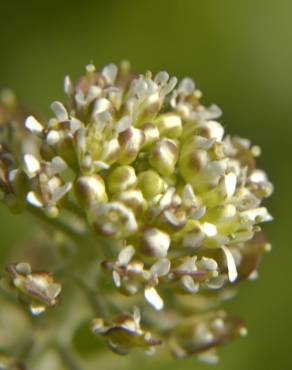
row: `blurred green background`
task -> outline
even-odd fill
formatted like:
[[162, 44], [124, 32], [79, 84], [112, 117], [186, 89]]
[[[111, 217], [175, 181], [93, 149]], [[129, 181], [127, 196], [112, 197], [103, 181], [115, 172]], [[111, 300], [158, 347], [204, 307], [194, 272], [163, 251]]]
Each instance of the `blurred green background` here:
[[[274, 247], [271, 254], [266, 255], [260, 269], [259, 280], [255, 283], [246, 283], [235, 300], [227, 304], [228, 311], [241, 313], [250, 328], [248, 337], [237, 341], [221, 350], [221, 362], [215, 369], [222, 370], [292, 370], [291, 345], [292, 321], [291, 262], [292, 258], [291, 233], [291, 205], [292, 77], [292, 0], [267, 1], [263, 0], [247, 0], [243, 1], [225, 0], [180, 0], [116, 1], [112, 0], [94, 1], [1, 1], [0, 24], [0, 87], [11, 87], [17, 94], [20, 100], [38, 109], [44, 116], [48, 115], [50, 101], [63, 98], [62, 91], [63, 76], [68, 73], [75, 79], [83, 72], [83, 66], [92, 60], [98, 68], [109, 61], [118, 62], [125, 58], [131, 61], [133, 68], [138, 71], [165, 69], [179, 77], [190, 75], [205, 94], [204, 103], [217, 103], [224, 111], [223, 122], [228, 132], [250, 138], [262, 148], [263, 153], [258, 164], [267, 171], [275, 186], [275, 192], [268, 205], [275, 218], [274, 223], [264, 227]], [[13, 217], [1, 204], [0, 208], [1, 226], [1, 258], [2, 264], [10, 244], [24, 236], [31, 228], [31, 221], [23, 216]], [[207, 365], [201, 364], [194, 359], [178, 362], [159, 363], [150, 358], [138, 365], [142, 369], [209, 369]]]

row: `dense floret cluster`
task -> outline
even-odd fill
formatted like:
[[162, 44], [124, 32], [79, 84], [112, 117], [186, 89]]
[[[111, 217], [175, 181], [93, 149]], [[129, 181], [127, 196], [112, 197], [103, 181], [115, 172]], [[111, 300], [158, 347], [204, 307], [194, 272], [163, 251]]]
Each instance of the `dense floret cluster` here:
[[[273, 188], [264, 172], [256, 168], [255, 159], [261, 150], [245, 139], [225, 135], [224, 128], [220, 122], [221, 110], [216, 106], [204, 107], [200, 101], [201, 93], [191, 78], [185, 78], [179, 82], [165, 71], [155, 74], [135, 75], [130, 71], [128, 63], [124, 62], [118, 67], [111, 63], [98, 72], [92, 64], [86, 66], [86, 74], [74, 85], [67, 76], [64, 85], [68, 103], [54, 102], [51, 106], [55, 116], [45, 122], [23, 112], [15, 118], [16, 107], [10, 95], [3, 98], [0, 113], [1, 124], [0, 149], [0, 186], [2, 200], [14, 211], [26, 210], [53, 225], [81, 249], [87, 249], [85, 239], [94, 240], [93, 249], [97, 256], [94, 266], [98, 273], [97, 288], [111, 293], [99, 294], [98, 300], [115, 307], [113, 315], [110, 309], [100, 310], [92, 322], [92, 331], [105, 339], [111, 349], [118, 354], [126, 354], [134, 347], [141, 347], [151, 354], [157, 346], [165, 344], [177, 358], [195, 354], [210, 362], [216, 361], [214, 348], [246, 332], [241, 320], [214, 308], [223, 300], [229, 297], [241, 281], [255, 276], [260, 257], [269, 247], [263, 236], [259, 225], [272, 219], [266, 208], [261, 206], [262, 200], [272, 193]], [[40, 314], [48, 308], [57, 307], [61, 288], [48, 273], [33, 272], [28, 262], [8, 265], [7, 271], [13, 286], [25, 297], [33, 314]]]

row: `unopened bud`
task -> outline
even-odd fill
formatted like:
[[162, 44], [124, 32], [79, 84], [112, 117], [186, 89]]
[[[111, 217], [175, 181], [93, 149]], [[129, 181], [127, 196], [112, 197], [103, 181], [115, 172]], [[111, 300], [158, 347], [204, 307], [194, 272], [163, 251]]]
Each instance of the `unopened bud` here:
[[157, 126], [159, 130], [161, 135], [174, 139], [179, 138], [182, 132], [182, 122], [180, 116], [170, 113], [166, 113], [168, 114], [161, 115], [158, 120], [157, 122]]
[[119, 158], [119, 163], [124, 164], [129, 164], [133, 162], [136, 158], [139, 152], [139, 151], [143, 144], [145, 139], [144, 134], [141, 130], [131, 127], [124, 131], [119, 134], [119, 138], [120, 150], [121, 150]]
[[142, 237], [142, 250], [145, 254], [150, 256], [159, 258], [166, 257], [168, 249], [170, 245], [170, 238], [168, 234], [158, 229], [149, 229], [145, 231]]
[[93, 204], [107, 201], [107, 196], [103, 179], [97, 175], [91, 175], [89, 176], [81, 176], [76, 179], [74, 186], [75, 195], [80, 205], [86, 208], [90, 207]]
[[109, 174], [107, 181], [107, 186], [110, 192], [114, 194], [124, 191], [129, 188], [135, 185], [137, 179], [136, 177], [135, 170], [130, 166], [120, 166], [116, 168]]
[[152, 166], [157, 169], [160, 174], [164, 176], [169, 176], [173, 174], [178, 157], [178, 151], [176, 145], [172, 141], [166, 140], [162, 140], [155, 143], [151, 151], [149, 161]]
[[150, 199], [157, 195], [161, 193], [163, 189], [163, 181], [156, 171], [152, 170], [146, 170], [148, 171], [141, 172], [138, 176], [138, 186], [141, 190], [143, 194], [146, 199]]

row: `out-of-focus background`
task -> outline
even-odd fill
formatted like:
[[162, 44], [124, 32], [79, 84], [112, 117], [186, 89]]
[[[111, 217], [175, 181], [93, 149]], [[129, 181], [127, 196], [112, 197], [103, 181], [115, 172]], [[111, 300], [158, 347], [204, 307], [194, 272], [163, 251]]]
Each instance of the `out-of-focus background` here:
[[[0, 87], [11, 87], [22, 101], [33, 107], [38, 107], [40, 114], [48, 117], [50, 101], [63, 98], [62, 89], [63, 75], [70, 74], [74, 79], [83, 72], [84, 65], [92, 60], [99, 67], [108, 62], [129, 59], [135, 70], [143, 72], [148, 69], [155, 71], [164, 69], [178, 77], [191, 76], [204, 93], [204, 103], [217, 103], [224, 111], [222, 120], [228, 132], [250, 138], [263, 149], [259, 163], [268, 173], [275, 186], [275, 193], [267, 204], [275, 218], [274, 223], [265, 227], [266, 232], [274, 247], [272, 253], [265, 256], [257, 283], [245, 283], [236, 299], [226, 305], [229, 311], [241, 314], [246, 320], [249, 330], [248, 338], [240, 339], [221, 350], [221, 362], [215, 369], [222, 370], [288, 370], [292, 368], [291, 344], [292, 320], [291, 264], [292, 258], [291, 231], [292, 153], [292, 2], [288, 0], [268, 1], [264, 0], [224, 1], [173, 0], [121, 1], [108, 0], [98, 1], [1, 1], [0, 16]], [[8, 210], [1, 205], [0, 261], [2, 265], [10, 245], [27, 234], [32, 226], [31, 220], [21, 216], [11, 216]], [[138, 366], [143, 369], [209, 369], [208, 365], [201, 364], [194, 359], [177, 362], [170, 360], [163, 363], [147, 358]], [[133, 369], [138, 367], [133, 358]]]

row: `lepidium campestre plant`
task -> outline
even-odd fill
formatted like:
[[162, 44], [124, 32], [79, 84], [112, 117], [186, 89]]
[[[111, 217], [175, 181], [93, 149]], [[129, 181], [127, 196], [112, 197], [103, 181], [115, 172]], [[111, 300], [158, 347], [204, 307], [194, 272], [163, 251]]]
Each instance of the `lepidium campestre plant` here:
[[[0, 110], [0, 179], [1, 199], [13, 213], [27, 212], [40, 222], [31, 238], [12, 248], [2, 280], [1, 301], [0, 367], [4, 369], [47, 369], [50, 363], [56, 369], [96, 369], [108, 348], [116, 354], [125, 355], [140, 349], [150, 355], [165, 356], [167, 352], [179, 359], [195, 355], [200, 359], [212, 363], [217, 361], [216, 348], [235, 338], [247, 334], [242, 320], [223, 311], [221, 303], [234, 295], [243, 281], [255, 278], [262, 254], [271, 248], [261, 231], [260, 223], [273, 219], [261, 202], [272, 193], [273, 188], [264, 172], [256, 168], [255, 159], [260, 153], [259, 147], [251, 145], [249, 140], [226, 135], [220, 122], [221, 110], [216, 106], [205, 107], [200, 101], [201, 93], [189, 77], [180, 81], [163, 71], [153, 76], [149, 71], [144, 75], [135, 75], [125, 61], [119, 67], [111, 63], [98, 72], [92, 64], [86, 66], [86, 73], [74, 85], [67, 76], [64, 83], [66, 103], [54, 101], [51, 105], [53, 116], [45, 121], [18, 104], [10, 91], [2, 91]], [[82, 342], [92, 334], [90, 350]]]

